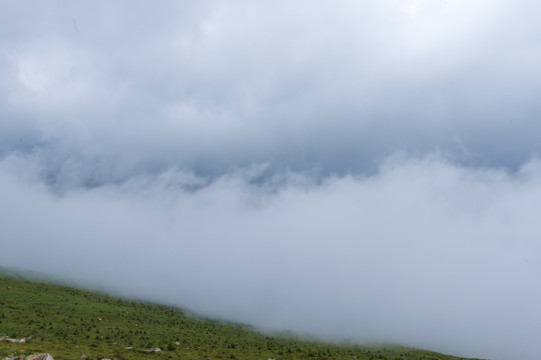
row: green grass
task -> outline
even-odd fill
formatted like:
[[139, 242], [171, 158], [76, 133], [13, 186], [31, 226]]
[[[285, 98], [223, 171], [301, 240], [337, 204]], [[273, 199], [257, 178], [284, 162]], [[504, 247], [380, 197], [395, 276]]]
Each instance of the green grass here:
[[[428, 351], [399, 347], [369, 347], [353, 345], [337, 345], [278, 335], [271, 336], [237, 324], [231, 324], [195, 317], [175, 308], [115, 298], [105, 295], [52, 284], [34, 282], [0, 273], [0, 337], [20, 338], [32, 336], [32, 340], [26, 343], [13, 343], [0, 340], [0, 359], [27, 354], [49, 352], [56, 360], [69, 359], [81, 359], [84, 353], [89, 360], [106, 358], [117, 359], [267, 359], [398, 359], [402, 360], [425, 359], [449, 360], [458, 358]], [[147, 354], [143, 350], [158, 346], [163, 352]]]

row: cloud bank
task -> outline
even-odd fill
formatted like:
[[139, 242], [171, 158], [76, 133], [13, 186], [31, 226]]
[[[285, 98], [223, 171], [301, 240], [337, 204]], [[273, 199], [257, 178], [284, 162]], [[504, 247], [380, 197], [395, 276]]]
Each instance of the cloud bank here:
[[534, 358], [538, 352], [541, 289], [536, 285], [541, 266], [537, 210], [541, 197], [541, 163], [534, 159], [513, 175], [501, 170], [475, 169], [456, 166], [435, 156], [422, 159], [400, 158], [387, 160], [376, 175], [332, 177], [319, 184], [304, 176], [289, 173], [264, 185], [250, 183], [258, 170], [227, 175], [211, 181], [173, 169], [153, 179], [135, 179], [126, 183], [89, 189], [73, 189], [58, 197], [37, 179], [29, 177], [28, 159], [10, 158], [1, 162], [2, 230], [5, 250], [0, 256], [1, 263], [69, 277], [132, 296], [184, 306], [197, 312], [275, 329], [285, 329], [337, 338], [396, 342], [474, 356], [497, 358]]
[[536, 284], [541, 264], [537, 217], [541, 196], [540, 129], [538, 92], [541, 82], [539, 4], [529, 1], [380, 1], [374, 4], [345, 1], [247, 2], [206, 1], [191, 2], [165, 1], [156, 6], [143, 2], [7, 2], [0, 14], [0, 200], [0, 264], [51, 273], [122, 294], [182, 306], [203, 314], [249, 323], [269, 329], [285, 329], [337, 339], [398, 342], [467, 356], [533, 359], [539, 354], [541, 288]]

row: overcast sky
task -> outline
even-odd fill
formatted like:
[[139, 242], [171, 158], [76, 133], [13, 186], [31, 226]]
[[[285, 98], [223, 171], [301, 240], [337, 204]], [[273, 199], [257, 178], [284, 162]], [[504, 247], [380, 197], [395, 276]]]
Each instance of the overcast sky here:
[[500, 359], [539, 359], [541, 331], [541, 231], [538, 218], [541, 211], [541, 101], [541, 3], [533, 1], [478, 0], [282, 1], [4, 1], [0, 2], [0, 245], [0, 265], [43, 271], [118, 294], [176, 305], [210, 316], [239, 321], [269, 329], [289, 330], [335, 339], [394, 342], [465, 356]]

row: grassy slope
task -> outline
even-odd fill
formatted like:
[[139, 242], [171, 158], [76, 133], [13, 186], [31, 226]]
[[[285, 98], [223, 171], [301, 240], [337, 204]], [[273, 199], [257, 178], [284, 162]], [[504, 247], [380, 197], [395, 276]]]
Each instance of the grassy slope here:
[[[90, 359], [207, 359], [326, 359], [432, 359], [449, 360], [458, 358], [426, 351], [395, 347], [378, 348], [347, 345], [340, 346], [278, 336], [264, 335], [239, 325], [222, 323], [189, 316], [178, 309], [119, 299], [103, 295], [56, 285], [32, 282], [22, 279], [10, 277], [0, 274], [0, 336], [19, 338], [31, 336], [32, 340], [27, 343], [12, 343], [0, 340], [0, 358], [38, 352], [49, 352], [56, 360], [69, 359], [80, 359], [83, 353]], [[143, 351], [152, 347], [160, 347], [165, 351], [149, 354]]]

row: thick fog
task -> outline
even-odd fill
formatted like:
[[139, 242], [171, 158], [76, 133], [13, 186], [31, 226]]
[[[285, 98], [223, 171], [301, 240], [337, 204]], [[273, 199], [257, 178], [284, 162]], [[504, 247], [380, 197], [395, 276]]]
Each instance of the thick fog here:
[[334, 340], [393, 342], [465, 356], [498, 359], [538, 359], [541, 333], [541, 249], [539, 219], [541, 199], [541, 101], [541, 40], [540, 5], [532, 1], [334, 1], [228, 1], [186, 2], [4, 1], [0, 13], [0, 246], [0, 265], [44, 272], [112, 293], [180, 306], [204, 315], [247, 323], [270, 330], [290, 330]]

